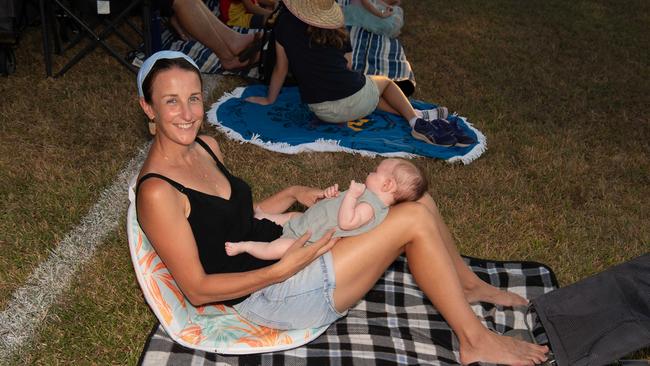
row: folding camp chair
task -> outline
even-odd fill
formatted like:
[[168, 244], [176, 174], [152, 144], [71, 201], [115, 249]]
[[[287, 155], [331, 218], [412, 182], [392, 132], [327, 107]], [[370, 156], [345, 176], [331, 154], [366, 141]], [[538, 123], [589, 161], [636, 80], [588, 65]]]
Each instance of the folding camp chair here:
[[[61, 53], [61, 27], [56, 23], [58, 18], [67, 18], [78, 32], [75, 36], [71, 38], [63, 51], [72, 48], [81, 42], [85, 38], [89, 39], [86, 45], [77, 52], [53, 77], [57, 77], [62, 75], [99, 45], [133, 73], [137, 71], [136, 67], [131, 64], [125, 55], [121, 54], [107, 42], [108, 37], [115, 35], [132, 50], [140, 50], [148, 57], [152, 52], [152, 15], [151, 0], [144, 0], [122, 1], [118, 5], [118, 1], [72, 0], [39, 0], [42, 23], [42, 32], [44, 52], [44, 58], [47, 76], [52, 76], [52, 52], [49, 40], [54, 39], [54, 48], [56, 53]], [[123, 32], [120, 27], [125, 24], [141, 37], [141, 42], [133, 43]], [[139, 5], [141, 7], [142, 25], [139, 27], [134, 24], [129, 17]], [[115, 12], [111, 11], [122, 4], [126, 5]]]

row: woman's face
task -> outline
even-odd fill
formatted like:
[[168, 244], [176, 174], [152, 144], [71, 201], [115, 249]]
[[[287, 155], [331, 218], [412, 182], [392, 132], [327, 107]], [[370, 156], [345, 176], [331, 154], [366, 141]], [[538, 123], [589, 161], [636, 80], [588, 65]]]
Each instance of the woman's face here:
[[202, 124], [204, 113], [202, 92], [200, 79], [196, 73], [178, 68], [171, 68], [157, 74], [153, 80], [151, 104], [144, 103], [143, 108], [150, 119], [155, 120], [158, 138], [166, 138], [180, 144], [187, 145], [194, 141]]

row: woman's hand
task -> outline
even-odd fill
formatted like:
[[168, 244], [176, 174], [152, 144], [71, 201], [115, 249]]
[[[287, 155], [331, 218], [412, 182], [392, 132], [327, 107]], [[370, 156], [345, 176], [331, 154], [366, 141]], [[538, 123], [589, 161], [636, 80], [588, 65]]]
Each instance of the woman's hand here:
[[331, 249], [339, 239], [337, 238], [331, 238], [336, 228], [332, 228], [321, 238], [312, 244], [305, 246], [305, 244], [311, 235], [310, 232], [305, 233], [292, 244], [282, 257], [278, 263], [274, 264], [279, 270], [277, 277], [279, 283], [289, 278], [308, 265], [314, 260]]
[[338, 196], [340, 192], [339, 193], [339, 189], [338, 184], [335, 184], [331, 186], [326, 188], [324, 191], [325, 198], [333, 198]]
[[311, 187], [301, 186], [294, 186], [295, 191], [294, 196], [296, 201], [307, 207], [310, 207], [321, 199], [326, 198], [325, 190], [320, 189]]
[[304, 186], [290, 186], [255, 205], [254, 210], [256, 214], [262, 213], [269, 214], [278, 214], [283, 213], [288, 209], [296, 202], [298, 202], [306, 207], [310, 207], [318, 201], [327, 197], [325, 190]]

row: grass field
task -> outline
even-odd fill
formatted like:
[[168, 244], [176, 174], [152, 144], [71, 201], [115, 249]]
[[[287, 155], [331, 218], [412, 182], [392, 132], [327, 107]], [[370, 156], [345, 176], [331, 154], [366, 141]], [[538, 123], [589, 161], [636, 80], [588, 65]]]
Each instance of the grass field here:
[[[604, 1], [418, 1], [405, 0], [406, 25], [401, 38], [417, 79], [416, 98], [442, 104], [470, 119], [487, 137], [489, 151], [467, 167], [429, 159], [416, 159], [430, 179], [432, 191], [462, 253], [483, 258], [540, 261], [553, 268], [563, 286], [650, 251], [650, 37], [650, 2], [642, 0]], [[0, 80], [0, 197], [0, 309], [4, 309], [14, 290], [23, 284], [32, 271], [80, 220], [127, 161], [148, 139], [145, 117], [137, 105], [134, 75], [99, 50], [92, 54], [59, 79], [44, 79], [39, 29], [28, 28], [17, 50], [17, 73]], [[143, 300], [131, 268], [123, 220], [43, 321], [37, 338], [10, 362], [14, 364], [135, 364], [154, 319]], [[250, 182], [258, 199], [290, 184], [343, 184], [362, 177], [380, 160], [340, 153], [280, 155], [250, 145], [231, 142], [208, 127], [204, 130], [221, 141], [228, 167]], [[244, 83], [240, 78], [224, 78], [207, 101], [215, 101], [222, 93]], [[635, 355], [650, 359], [648, 350]]]

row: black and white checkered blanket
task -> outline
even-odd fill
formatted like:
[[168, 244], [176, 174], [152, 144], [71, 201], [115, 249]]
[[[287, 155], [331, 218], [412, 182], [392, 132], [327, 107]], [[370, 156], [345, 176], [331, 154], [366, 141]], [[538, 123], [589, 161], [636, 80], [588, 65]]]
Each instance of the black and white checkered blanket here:
[[[400, 257], [391, 266], [364, 299], [351, 310], [347, 316], [334, 323], [329, 329], [314, 341], [301, 347], [287, 351], [255, 355], [227, 356], [188, 349], [174, 343], [159, 325], [155, 326], [146, 343], [140, 359], [140, 365], [393, 365], [422, 365], [426, 364], [449, 365], [458, 365], [458, 341], [448, 325], [419, 289], [409, 271], [405, 257]], [[553, 271], [543, 264], [531, 262], [499, 262], [470, 258], [464, 258], [470, 267], [482, 280], [532, 299], [559, 287]], [[472, 305], [472, 309], [487, 327], [499, 333], [531, 327], [537, 343], [546, 343], [546, 337], [541, 328], [533, 325], [532, 316], [528, 315], [525, 308], [517, 309], [482, 303]]]

